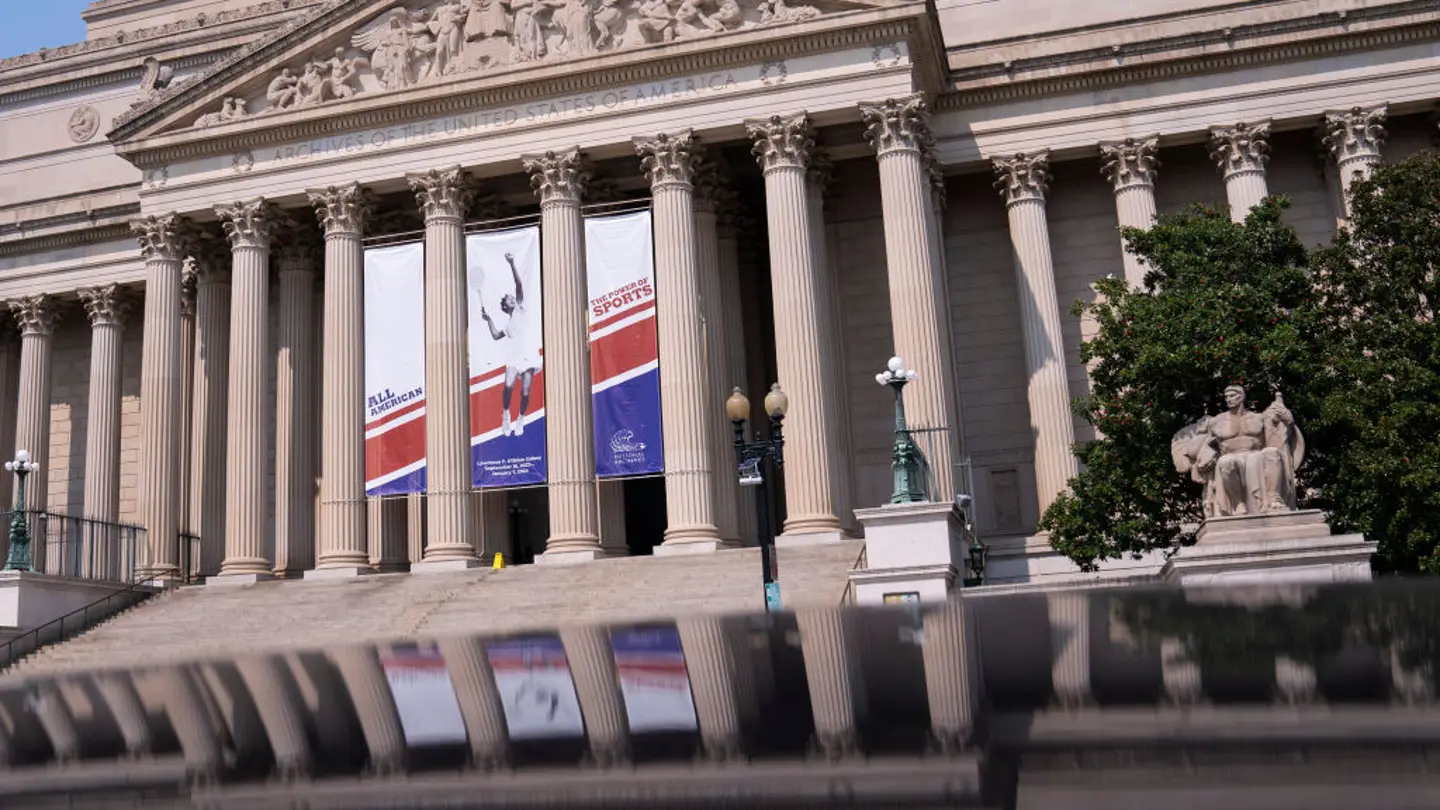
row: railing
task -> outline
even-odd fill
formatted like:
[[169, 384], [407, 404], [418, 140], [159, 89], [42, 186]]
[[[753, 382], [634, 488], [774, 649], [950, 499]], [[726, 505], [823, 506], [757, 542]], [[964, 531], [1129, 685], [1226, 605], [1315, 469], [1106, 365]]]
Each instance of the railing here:
[[152, 595], [155, 576], [143, 575], [139, 579], [84, 606], [18, 635], [0, 644], [0, 672], [8, 670], [26, 656], [49, 644], [53, 644], [70, 639], [92, 628], [96, 623], [140, 602]]

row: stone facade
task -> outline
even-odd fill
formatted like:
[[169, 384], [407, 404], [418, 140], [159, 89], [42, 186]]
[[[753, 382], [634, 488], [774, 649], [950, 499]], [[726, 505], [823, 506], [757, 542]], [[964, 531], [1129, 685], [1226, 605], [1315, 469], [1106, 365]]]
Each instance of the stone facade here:
[[[323, 301], [345, 261], [316, 254], [313, 308], [288, 298], [280, 251], [222, 241], [215, 205], [265, 200], [272, 216], [298, 220], [318, 245], [326, 226], [309, 215], [316, 192], [358, 183], [379, 206], [365, 238], [425, 227], [405, 179], [460, 166], [485, 198], [523, 216], [542, 216], [522, 158], [581, 149], [611, 199], [647, 200], [676, 224], [657, 240], [657, 271], [689, 280], [710, 261], [695, 241], [734, 233], [741, 293], [661, 326], [661, 357], [731, 358], [699, 344], [693, 317], [741, 325], [742, 381], [754, 403], [777, 376], [792, 398], [787, 467], [788, 534], [834, 535], [855, 530], [849, 510], [883, 503], [889, 490], [890, 403], [871, 378], [903, 343], [931, 355], [905, 358], [927, 371], [911, 392], [924, 426], [949, 429], [929, 456], [970, 462], [946, 489], [971, 489], [998, 580], [1067, 572], [1033, 529], [1074, 465], [1064, 447], [1092, 436], [1065, 408], [1088, 384], [1078, 348], [1088, 328], [1068, 311], [1104, 275], [1136, 276], [1115, 226], [1196, 203], [1228, 203], [1238, 212], [1267, 192], [1291, 197], [1290, 219], [1307, 243], [1327, 242], [1346, 215], [1345, 190], [1359, 172], [1430, 146], [1437, 57], [1427, 37], [1440, 12], [1399, 1], [1152, 2], [1103, 6], [1036, 0], [906, 2], [743, 0], [539, 3], [202, 0], [97, 0], [86, 10], [87, 42], [0, 60], [0, 301], [45, 296], [57, 315], [40, 352], [17, 352], [19, 384], [0, 393], [24, 401], [28, 357], [48, 357], [48, 420], [32, 408], [0, 407], [25, 423], [0, 435], [31, 435], [48, 421], [44, 502], [50, 511], [83, 517], [87, 481], [119, 481], [118, 520], [198, 532], [199, 474], [153, 448], [196, 447], [194, 393], [207, 384], [195, 334], [228, 344], [229, 398], [265, 437], [228, 471], [249, 478], [236, 504], [263, 501], [264, 509], [212, 519], [211, 526], [246, 527], [235, 556], [246, 574], [292, 576], [328, 558], [352, 573], [381, 558], [379, 537], [427, 532], [403, 539], [411, 561], [473, 559], [477, 551], [581, 542], [591, 557], [614, 552], [604, 504], [575, 494], [547, 502], [543, 491], [494, 496], [510, 504], [391, 504], [366, 510], [368, 538], [327, 547], [295, 532], [324, 534], [327, 511], [351, 496], [322, 482], [347, 442], [321, 441], [324, 390], [348, 390], [336, 368]], [[707, 405], [666, 403], [667, 449], [686, 450], [665, 482], [627, 482], [631, 505], [666, 494], [671, 525], [650, 530], [632, 513], [629, 530], [693, 549], [727, 547], [738, 527], [722, 483], [733, 479]], [[87, 471], [92, 333], [78, 291], [115, 283], [134, 299], [120, 339], [120, 406], [118, 471]], [[187, 262], [232, 264], [235, 276], [225, 296], [232, 318], [220, 336], [183, 322], [180, 279]], [[659, 137], [691, 138], [739, 207], [716, 206], [680, 163], [653, 163]], [[288, 436], [314, 436], [320, 482], [312, 520], [291, 520], [306, 453], [276, 447], [277, 412]], [[282, 334], [313, 335], [318, 378], [310, 385], [277, 384]], [[672, 367], [673, 397], [726, 390]], [[137, 243], [130, 221], [175, 215], [173, 230]], [[469, 207], [441, 226], [431, 222], [432, 239], [482, 215]], [[217, 567], [237, 538], [201, 538]], [[233, 405], [217, 436], [249, 435]], [[152, 537], [147, 565], [175, 563]], [[150, 391], [162, 400], [142, 419]]]

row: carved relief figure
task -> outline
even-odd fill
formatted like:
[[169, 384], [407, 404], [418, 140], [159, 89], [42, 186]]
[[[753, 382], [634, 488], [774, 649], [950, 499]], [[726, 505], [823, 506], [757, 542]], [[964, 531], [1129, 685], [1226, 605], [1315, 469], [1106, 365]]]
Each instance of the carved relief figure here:
[[461, 64], [461, 58], [465, 43], [465, 27], [469, 9], [459, 0], [449, 0], [437, 6], [427, 24], [427, 28], [434, 38], [434, 56], [430, 72], [434, 76], [448, 75], [456, 70]]
[[542, 0], [512, 0], [511, 7], [514, 13], [512, 24], [512, 59], [516, 62], [524, 62], [538, 60], [546, 54], [545, 39], [538, 16], [542, 9]]
[[676, 21], [669, 8], [667, 0], [643, 0], [638, 7], [639, 21], [639, 32], [646, 43], [669, 42], [675, 38], [675, 27]]
[[328, 65], [312, 61], [307, 63], [301, 76], [298, 81], [296, 107], [312, 106], [327, 100], [329, 86]]
[[810, 6], [799, 6], [791, 7], [783, 0], [760, 0], [758, 7], [761, 13], [761, 24], [798, 22], [813, 19], [821, 15], [817, 8]]
[[357, 33], [352, 40], [352, 44], [363, 51], [373, 54], [369, 62], [383, 87], [393, 90], [414, 86], [426, 75], [425, 58], [435, 51], [435, 45], [430, 36], [428, 25], [413, 18], [411, 13], [402, 8], [391, 11], [380, 25]]
[[560, 47], [561, 52], [573, 56], [591, 55], [597, 52], [597, 30], [595, 14], [589, 0], [559, 0], [557, 8], [553, 15], [553, 24], [561, 30], [562, 36]]
[[511, 32], [511, 16], [509, 0], [470, 0], [470, 6], [464, 32], [467, 40], [494, 37], [508, 37]]
[[247, 103], [243, 98], [226, 97], [222, 101], [221, 109], [217, 112], [207, 113], [199, 117], [194, 125], [197, 129], [227, 123], [248, 116]]
[[1304, 439], [1280, 394], [1261, 414], [1245, 408], [1245, 390], [1237, 385], [1225, 389], [1226, 412], [1213, 417], [1207, 417], [1181, 430], [1172, 440], [1172, 457], [1178, 470], [1204, 486], [1205, 514], [1207, 518], [1296, 510], [1295, 470], [1303, 463], [1305, 448]]
[[608, 50], [620, 46], [627, 24], [626, 13], [619, 8], [619, 0], [600, 0], [600, 7], [595, 13], [594, 19], [597, 31], [596, 46], [597, 50]]
[[737, 0], [720, 0], [717, 10], [710, 16], [710, 20], [719, 24], [721, 30], [733, 30], [743, 25], [743, 11]]
[[299, 80], [289, 68], [284, 68], [279, 75], [270, 82], [267, 88], [266, 97], [272, 108], [281, 109], [287, 109], [295, 104], [299, 91], [297, 87]]
[[140, 84], [142, 98], [148, 99], [168, 87], [173, 77], [173, 69], [164, 65], [156, 58], [152, 56], [143, 60], [143, 72]]
[[346, 58], [344, 47], [337, 47], [334, 52], [334, 56], [327, 62], [330, 73], [330, 88], [335, 98], [342, 99], [351, 98], [359, 92], [359, 87], [351, 84], [358, 80], [360, 67], [365, 61], [360, 58]]

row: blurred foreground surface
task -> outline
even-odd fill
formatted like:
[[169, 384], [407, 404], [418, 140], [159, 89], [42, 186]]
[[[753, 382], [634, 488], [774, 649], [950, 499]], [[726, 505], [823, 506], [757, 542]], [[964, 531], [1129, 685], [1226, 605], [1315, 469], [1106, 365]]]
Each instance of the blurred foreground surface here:
[[137, 649], [134, 665], [102, 670], [30, 671], [0, 678], [0, 807], [406, 808], [411, 807], [788, 807], [1183, 808], [1440, 808], [1440, 709], [1436, 703], [1440, 585], [1397, 581], [1370, 584], [1188, 590], [1161, 587], [969, 596], [935, 607], [801, 608], [796, 613], [694, 616], [613, 624], [568, 625], [484, 636], [447, 634], [159, 663]]

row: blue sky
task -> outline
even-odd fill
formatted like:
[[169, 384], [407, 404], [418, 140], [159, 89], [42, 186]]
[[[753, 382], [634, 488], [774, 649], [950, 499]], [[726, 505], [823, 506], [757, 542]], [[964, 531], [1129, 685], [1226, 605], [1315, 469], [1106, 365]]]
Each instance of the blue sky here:
[[83, 41], [85, 37], [85, 25], [79, 14], [92, 0], [0, 0], [0, 6], [4, 6], [4, 24], [0, 26], [0, 58]]

